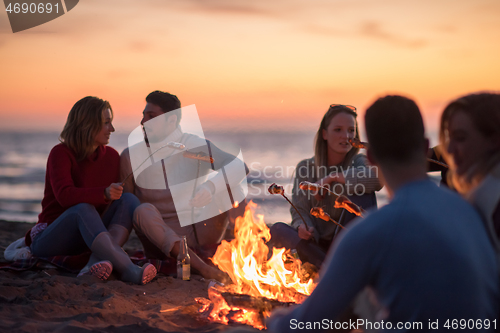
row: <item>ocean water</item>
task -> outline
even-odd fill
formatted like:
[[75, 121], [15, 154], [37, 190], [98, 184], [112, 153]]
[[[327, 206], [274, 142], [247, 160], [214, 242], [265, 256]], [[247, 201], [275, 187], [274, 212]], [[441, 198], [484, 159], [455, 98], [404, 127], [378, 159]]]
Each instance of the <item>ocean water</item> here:
[[[292, 179], [295, 166], [302, 159], [312, 157], [314, 133], [293, 131], [287, 132], [257, 131], [231, 133], [219, 132], [209, 132], [205, 133], [206, 138], [212, 141], [222, 149], [227, 145], [240, 147], [244, 159], [250, 170], [248, 177], [249, 194], [247, 198], [252, 200], [258, 204], [257, 214], [263, 214], [266, 222], [271, 223], [278, 221], [290, 222], [289, 205], [283, 197], [269, 194], [266, 188], [273, 182], [283, 186], [290, 197]], [[0, 132], [0, 220], [36, 222], [41, 209], [41, 201], [43, 197], [46, 163], [48, 155], [52, 147], [58, 143], [59, 132]], [[114, 132], [111, 137], [109, 144], [119, 152], [126, 148], [129, 133], [123, 132]], [[387, 193], [383, 190], [377, 194], [379, 206], [387, 202]]]

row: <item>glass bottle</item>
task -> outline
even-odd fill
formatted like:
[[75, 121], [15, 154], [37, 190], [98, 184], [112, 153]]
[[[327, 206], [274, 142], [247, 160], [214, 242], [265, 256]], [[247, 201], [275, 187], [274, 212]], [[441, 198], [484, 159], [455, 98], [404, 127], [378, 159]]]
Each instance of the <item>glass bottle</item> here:
[[186, 280], [190, 280], [190, 258], [188, 250], [188, 246], [186, 236], [182, 236], [181, 243], [180, 241], [179, 253], [177, 259], [177, 278], [179, 279]]

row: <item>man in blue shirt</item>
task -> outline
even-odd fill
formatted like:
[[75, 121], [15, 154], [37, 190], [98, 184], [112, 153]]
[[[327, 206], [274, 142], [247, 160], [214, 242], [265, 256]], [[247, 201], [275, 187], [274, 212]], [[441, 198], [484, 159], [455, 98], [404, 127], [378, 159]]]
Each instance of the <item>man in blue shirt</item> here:
[[[499, 311], [499, 273], [494, 251], [478, 213], [456, 193], [438, 187], [427, 178], [426, 154], [429, 142], [424, 137], [424, 128], [419, 109], [413, 101], [401, 96], [387, 96], [377, 100], [367, 111], [365, 117], [366, 131], [370, 146], [368, 157], [371, 163], [379, 167], [379, 173], [392, 199], [388, 205], [370, 214], [364, 219], [353, 222], [330, 252], [320, 282], [310, 297], [302, 304], [292, 310], [274, 313], [268, 324], [269, 330], [277, 332], [287, 332], [299, 329], [322, 330], [337, 328], [377, 329], [394, 332], [429, 331], [448, 331], [462, 327], [460, 319], [472, 320], [466, 330], [476, 331], [491, 330], [500, 325], [495, 319]], [[382, 321], [368, 323], [362, 318], [356, 324], [336, 322], [337, 318], [364, 287], [370, 287], [374, 291], [378, 301], [385, 309], [385, 316]]]

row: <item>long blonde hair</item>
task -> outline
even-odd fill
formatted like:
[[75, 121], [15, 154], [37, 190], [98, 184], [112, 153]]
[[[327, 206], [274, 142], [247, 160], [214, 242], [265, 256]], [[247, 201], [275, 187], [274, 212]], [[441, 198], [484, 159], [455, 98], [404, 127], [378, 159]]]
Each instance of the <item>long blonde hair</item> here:
[[[500, 140], [500, 94], [488, 93], [477, 93], [467, 95], [452, 101], [445, 109], [441, 117], [440, 131], [439, 135], [443, 153], [446, 160], [452, 159], [447, 151], [449, 141], [448, 140], [449, 133], [448, 132], [450, 120], [457, 112], [463, 112], [469, 116], [476, 129], [485, 137], [490, 140]], [[495, 150], [484, 156], [473, 165], [463, 174], [459, 175], [451, 169], [448, 173], [448, 183], [453, 185], [459, 192], [464, 193], [468, 192], [481, 182], [484, 177], [500, 162], [500, 146]]]
[[113, 114], [109, 102], [96, 97], [87, 96], [75, 103], [69, 114], [65, 125], [60, 135], [59, 140], [75, 152], [77, 160], [81, 161], [93, 153], [95, 138], [100, 131], [103, 125], [103, 111], [109, 108], [112, 118]]
[[[315, 152], [314, 159], [317, 177], [322, 178], [326, 176], [326, 171], [328, 168], [328, 143], [323, 137], [323, 130], [326, 130], [335, 116], [340, 113], [345, 113], [354, 117], [355, 121], [355, 138], [359, 140], [359, 133], [357, 119], [357, 113], [348, 107], [341, 105], [334, 105], [336, 106], [331, 106], [324, 116], [321, 122], [315, 137], [315, 145], [314, 150]], [[346, 155], [341, 166], [344, 170], [349, 167], [353, 159], [358, 153], [359, 149], [353, 147]]]

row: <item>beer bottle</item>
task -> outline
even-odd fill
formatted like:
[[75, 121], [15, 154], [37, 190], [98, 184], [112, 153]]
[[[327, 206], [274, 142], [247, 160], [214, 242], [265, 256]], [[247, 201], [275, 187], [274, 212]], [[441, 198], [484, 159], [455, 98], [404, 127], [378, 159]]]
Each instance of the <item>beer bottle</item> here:
[[188, 250], [188, 246], [186, 238], [186, 236], [182, 236], [182, 238], [180, 244], [179, 253], [177, 259], [177, 275], [178, 279], [186, 280], [190, 280], [190, 258]]

